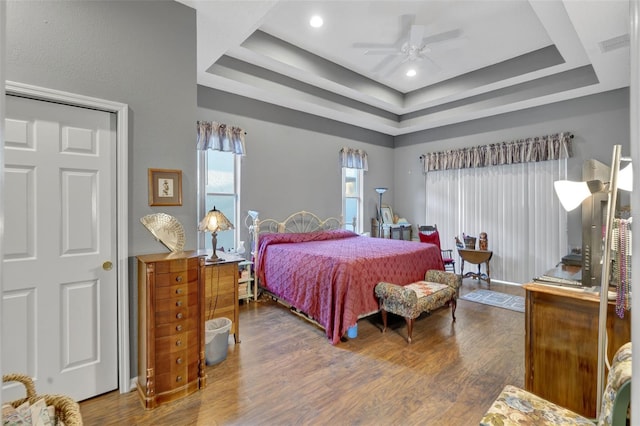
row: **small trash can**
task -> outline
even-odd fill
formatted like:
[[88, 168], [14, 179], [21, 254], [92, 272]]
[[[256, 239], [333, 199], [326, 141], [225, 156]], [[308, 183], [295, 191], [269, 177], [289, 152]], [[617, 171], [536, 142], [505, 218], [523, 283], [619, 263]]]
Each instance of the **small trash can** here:
[[228, 339], [229, 333], [232, 323], [230, 319], [223, 317], [205, 321], [205, 347], [206, 365], [214, 365], [226, 359], [228, 350]]

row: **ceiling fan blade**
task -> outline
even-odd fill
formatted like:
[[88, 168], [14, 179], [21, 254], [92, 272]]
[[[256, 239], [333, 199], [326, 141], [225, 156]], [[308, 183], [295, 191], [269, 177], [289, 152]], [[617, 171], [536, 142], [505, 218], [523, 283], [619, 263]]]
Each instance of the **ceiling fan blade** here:
[[376, 74], [384, 69], [388, 67], [392, 70], [393, 70], [399, 65], [399, 61], [402, 57], [395, 55], [389, 55], [389, 56], [378, 63], [372, 70], [373, 73]]
[[403, 38], [408, 38], [408, 36], [411, 30], [411, 28], [414, 24], [416, 18], [415, 14], [406, 14], [400, 16], [400, 27], [402, 32], [400, 37]]
[[368, 50], [363, 53], [366, 55], [397, 55], [402, 54], [396, 49], [377, 49], [375, 50]]
[[431, 73], [433, 74], [438, 72], [441, 71], [441, 67], [434, 61], [429, 57], [425, 55], [421, 55], [420, 57], [424, 62], [426, 64], [427, 72]]
[[395, 59], [394, 64], [393, 62], [391, 66], [389, 66], [387, 72], [382, 76], [385, 78], [389, 77], [390, 75], [394, 73], [397, 69], [405, 60], [402, 60], [400, 56], [396, 56]]
[[464, 36], [458, 38], [445, 40], [437, 42], [425, 44], [424, 49], [428, 51], [440, 51], [460, 48], [467, 44], [469, 40]]
[[382, 49], [389, 48], [394, 48], [395, 44], [370, 43], [362, 42], [357, 42], [352, 44], [353, 49], [354, 48], [373, 49], [378, 49], [378, 48]]
[[423, 42], [425, 27], [420, 25], [412, 25], [410, 30], [409, 39], [409, 46], [422, 46]]
[[415, 15], [409, 14], [400, 16], [401, 29], [401, 33], [396, 41], [397, 42], [384, 44], [385, 43], [354, 42], [352, 45], [353, 48], [373, 49], [386, 49], [384, 48], [393, 49], [391, 48], [398, 49], [406, 39], [406, 38], [415, 19]]
[[425, 37], [421, 41], [422, 45], [430, 45], [460, 38], [463, 32], [459, 29], [454, 29]]

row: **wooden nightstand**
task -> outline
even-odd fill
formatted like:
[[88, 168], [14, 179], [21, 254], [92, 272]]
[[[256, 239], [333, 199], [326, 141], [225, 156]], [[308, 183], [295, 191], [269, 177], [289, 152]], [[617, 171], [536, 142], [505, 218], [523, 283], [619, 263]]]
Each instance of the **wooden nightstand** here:
[[[229, 333], [233, 334], [235, 343], [240, 343], [239, 328], [238, 268], [238, 263], [243, 259], [231, 257], [229, 260], [223, 260], [215, 262], [205, 261], [204, 288], [204, 321], [222, 317], [228, 318], [233, 322]], [[219, 256], [223, 258], [230, 255], [219, 252]]]

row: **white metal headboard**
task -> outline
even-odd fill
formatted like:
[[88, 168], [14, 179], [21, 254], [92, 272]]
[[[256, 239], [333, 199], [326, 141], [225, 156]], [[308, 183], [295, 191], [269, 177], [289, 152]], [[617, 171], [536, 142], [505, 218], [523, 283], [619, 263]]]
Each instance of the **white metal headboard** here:
[[341, 218], [332, 217], [322, 220], [316, 215], [312, 213], [304, 211], [300, 211], [292, 214], [283, 221], [280, 222], [274, 219], [254, 220], [254, 226], [255, 234], [257, 239], [260, 233], [306, 233], [325, 230], [333, 230], [343, 228], [343, 223]]

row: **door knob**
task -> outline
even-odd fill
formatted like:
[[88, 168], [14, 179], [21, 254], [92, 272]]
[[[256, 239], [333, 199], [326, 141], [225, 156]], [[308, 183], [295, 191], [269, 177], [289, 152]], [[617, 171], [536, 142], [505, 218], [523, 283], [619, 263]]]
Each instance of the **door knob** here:
[[111, 261], [105, 261], [102, 265], [103, 270], [108, 271], [112, 269], [113, 265]]

